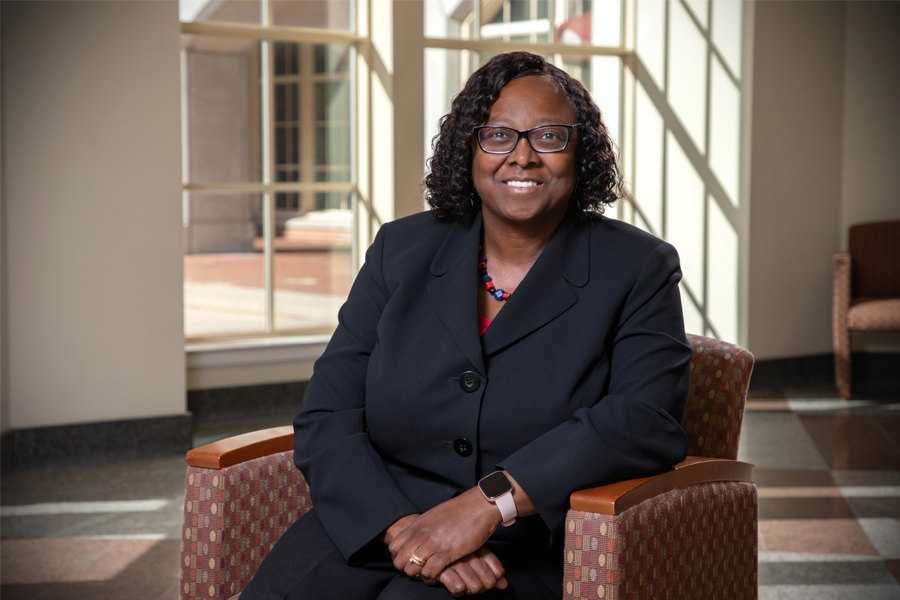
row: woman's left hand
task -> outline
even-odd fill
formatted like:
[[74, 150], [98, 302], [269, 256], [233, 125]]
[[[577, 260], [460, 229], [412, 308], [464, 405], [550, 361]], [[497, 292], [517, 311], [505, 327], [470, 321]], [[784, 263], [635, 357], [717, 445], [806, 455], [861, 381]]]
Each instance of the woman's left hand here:
[[[481, 548], [500, 524], [501, 516], [496, 506], [486, 500], [478, 488], [472, 488], [457, 497], [442, 503], [419, 516], [393, 539], [389, 546], [395, 568], [409, 576], [421, 578], [426, 584], [433, 585], [447, 566]], [[425, 563], [422, 567], [409, 560], [413, 555]]]
[[482, 546], [479, 550], [451, 564], [438, 576], [438, 580], [445, 586], [455, 599], [464, 595], [479, 594], [492, 589], [505, 589], [508, 585], [505, 575], [505, 570], [497, 557], [486, 546]]

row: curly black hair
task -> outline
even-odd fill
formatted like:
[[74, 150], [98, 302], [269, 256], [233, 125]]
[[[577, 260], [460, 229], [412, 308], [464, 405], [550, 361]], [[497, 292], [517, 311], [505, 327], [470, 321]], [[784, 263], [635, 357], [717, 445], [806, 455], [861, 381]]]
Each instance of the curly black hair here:
[[570, 199], [570, 208], [587, 221], [602, 214], [606, 206], [623, 196], [623, 178], [616, 161], [616, 151], [606, 126], [602, 121], [600, 111], [583, 85], [561, 69], [549, 63], [541, 56], [526, 52], [511, 52], [495, 56], [470, 76], [462, 90], [453, 99], [450, 113], [441, 118], [439, 132], [432, 141], [433, 155], [429, 162], [430, 171], [425, 179], [426, 200], [434, 215], [444, 220], [462, 220], [473, 216], [480, 208], [481, 201], [472, 183], [472, 163], [473, 159], [472, 128], [488, 122], [491, 108], [505, 86], [518, 77], [535, 75], [551, 77], [568, 97], [576, 113], [580, 134], [578, 183]]

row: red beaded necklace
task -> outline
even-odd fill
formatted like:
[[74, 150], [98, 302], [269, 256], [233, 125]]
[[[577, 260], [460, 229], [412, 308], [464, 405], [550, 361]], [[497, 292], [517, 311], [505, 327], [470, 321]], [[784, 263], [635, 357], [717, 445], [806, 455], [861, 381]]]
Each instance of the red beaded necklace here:
[[479, 244], [479, 249], [480, 261], [478, 267], [481, 278], [485, 286], [486, 291], [494, 297], [498, 301], [506, 301], [511, 297], [511, 293], [505, 292], [504, 290], [495, 288], [491, 278], [488, 274], [486, 266], [487, 259], [484, 255], [483, 247]]

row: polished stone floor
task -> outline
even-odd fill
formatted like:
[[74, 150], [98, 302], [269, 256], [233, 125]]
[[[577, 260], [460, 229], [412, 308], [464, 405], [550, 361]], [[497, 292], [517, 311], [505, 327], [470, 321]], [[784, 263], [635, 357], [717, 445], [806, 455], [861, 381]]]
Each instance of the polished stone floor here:
[[[900, 399], [841, 401], [830, 388], [753, 393], [747, 407], [741, 443], [741, 459], [755, 464], [760, 498], [759, 557], [760, 598], [764, 600], [883, 600], [900, 598]], [[185, 466], [181, 456], [135, 462], [19, 473], [0, 479], [0, 596], [5, 600], [77, 600], [84, 599], [175, 600], [178, 596], [180, 527]], [[234, 433], [281, 424], [278, 420], [234, 425], [220, 425], [197, 432], [197, 444]]]
[[761, 600], [829, 599], [900, 599], [900, 406], [900, 400], [843, 400], [835, 398], [830, 388], [753, 395], [747, 402], [739, 458], [756, 465], [755, 479], [759, 492], [759, 572]]

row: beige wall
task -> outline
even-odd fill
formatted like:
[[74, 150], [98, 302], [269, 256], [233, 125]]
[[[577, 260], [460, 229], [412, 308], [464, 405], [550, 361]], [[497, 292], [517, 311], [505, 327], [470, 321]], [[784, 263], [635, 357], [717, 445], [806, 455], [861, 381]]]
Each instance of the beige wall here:
[[[848, 2], [847, 9], [843, 127], [843, 152], [840, 250], [846, 251], [848, 228], [855, 223], [878, 220], [900, 219], [900, 70], [900, 2]], [[900, 351], [900, 332], [855, 332], [852, 337], [854, 351]]]
[[900, 219], [900, 101], [900, 2], [847, 2], [846, 51], [843, 122], [843, 151], [841, 225], [841, 250], [846, 250], [848, 227], [855, 223], [874, 220]]
[[[748, 298], [748, 345], [759, 360], [831, 353], [831, 256], [846, 247], [846, 227], [857, 221], [900, 217], [900, 123], [896, 108], [900, 103], [900, 45], [895, 34], [900, 26], [900, 5], [888, 2], [755, 2], [751, 172], [751, 214]], [[854, 335], [856, 350], [900, 351], [896, 334]]]
[[[6, 223], [5, 164], [5, 156], [2, 143], [0, 145], [0, 433], [5, 433], [9, 428], [8, 346], [7, 289], [6, 281], [7, 277]], [[2, 112], [2, 96], [3, 92], [2, 79], [2, 67], [0, 67], [0, 140], [3, 135]], [[2, 15], [0, 15], [0, 27], [2, 27]]]
[[176, 2], [2, 2], [2, 56], [3, 188], [6, 207], [7, 320], [2, 334], [8, 337], [9, 426], [14, 428], [178, 414], [185, 412], [185, 384], [182, 327], [182, 245], [180, 166], [179, 29]]
[[817, 354], [831, 351], [831, 255], [837, 251], [841, 204], [841, 135], [845, 3], [832, 2], [757, 2], [755, 14], [750, 208], [751, 212], [748, 300], [748, 345], [758, 359]]
[[[410, 3], [405, 0], [394, 0], [393, 29], [395, 33], [393, 43], [393, 100], [395, 116], [394, 121], [395, 139], [410, 140], [394, 148], [396, 201], [394, 211], [397, 218], [422, 211], [424, 207], [424, 154], [421, 142], [424, 136], [424, 87], [423, 82], [424, 70], [424, 32], [422, 24], [424, 20], [423, 2]], [[418, 143], [411, 142], [419, 139]]]

